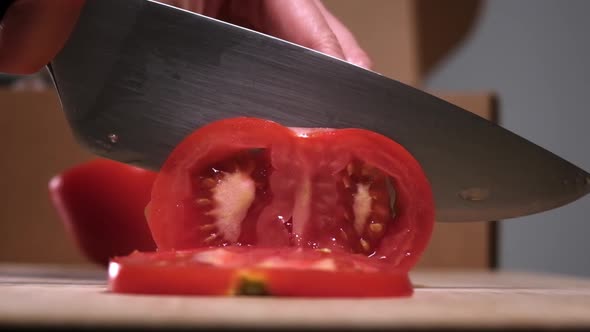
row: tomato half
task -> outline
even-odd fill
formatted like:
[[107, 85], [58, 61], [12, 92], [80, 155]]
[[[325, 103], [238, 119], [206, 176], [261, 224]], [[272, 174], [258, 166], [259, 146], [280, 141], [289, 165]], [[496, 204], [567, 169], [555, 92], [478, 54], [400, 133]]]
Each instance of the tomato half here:
[[229, 247], [147, 253], [136, 252], [126, 257], [118, 257], [113, 259], [109, 267], [109, 290], [120, 293], [175, 295], [256, 295], [318, 297], [374, 297], [409, 296], [414, 292], [406, 271], [384, 269], [380, 263], [360, 255], [338, 254], [320, 250], [297, 248], [281, 248], [269, 249], [238, 247]]
[[150, 199], [151, 190], [156, 177], [156, 173], [107, 159], [95, 159], [65, 170], [51, 179], [49, 183], [49, 195], [52, 203], [69, 234], [84, 255], [93, 262], [106, 266], [112, 257], [129, 254], [135, 250], [155, 250], [156, 246], [153, 240], [144, 215], [144, 210]]
[[180, 250], [218, 246], [296, 247], [314, 249], [328, 249], [335, 254], [361, 254], [373, 260], [387, 262], [389, 267], [409, 270], [416, 263], [428, 243], [434, 223], [434, 204], [430, 186], [419, 164], [402, 146], [377, 133], [358, 129], [289, 129], [271, 121], [249, 118], [235, 118], [215, 122], [196, 131], [184, 140], [172, 153], [162, 168], [154, 185], [148, 218], [150, 229], [158, 247], [163, 250]]

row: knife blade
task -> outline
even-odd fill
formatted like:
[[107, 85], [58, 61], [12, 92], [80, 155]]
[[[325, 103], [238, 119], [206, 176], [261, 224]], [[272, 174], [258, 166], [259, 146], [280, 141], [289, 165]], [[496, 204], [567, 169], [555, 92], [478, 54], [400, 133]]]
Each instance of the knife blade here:
[[73, 33], [65, 46], [49, 66], [67, 119], [78, 141], [98, 155], [147, 168], [158, 169], [175, 146], [187, 135], [198, 127], [219, 119], [238, 116], [249, 116], [270, 119], [287, 126], [300, 127], [363, 128], [386, 135], [401, 144], [413, 154], [422, 166], [433, 187], [437, 221], [486, 221], [507, 219], [553, 209], [583, 197], [590, 189], [590, 175], [570, 162], [495, 124], [420, 90], [313, 50], [224, 22], [148, 0], [88, 0]]

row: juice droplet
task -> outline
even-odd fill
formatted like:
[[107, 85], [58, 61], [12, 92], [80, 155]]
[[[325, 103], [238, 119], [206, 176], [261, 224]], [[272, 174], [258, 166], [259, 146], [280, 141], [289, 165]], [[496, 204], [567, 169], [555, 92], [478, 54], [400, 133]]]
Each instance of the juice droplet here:
[[483, 188], [473, 187], [475, 188], [469, 188], [462, 190], [459, 194], [460, 197], [465, 200], [470, 201], [482, 201], [488, 198], [490, 193], [489, 189]]

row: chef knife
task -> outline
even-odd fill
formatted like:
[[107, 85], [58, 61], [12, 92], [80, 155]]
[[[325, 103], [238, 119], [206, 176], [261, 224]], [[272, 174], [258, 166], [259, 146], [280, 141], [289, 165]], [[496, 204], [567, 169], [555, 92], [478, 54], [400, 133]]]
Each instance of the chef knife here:
[[87, 0], [76, 27], [65, 46], [49, 66], [66, 116], [77, 140], [98, 155], [147, 168], [158, 169], [175, 146], [188, 134], [200, 126], [222, 118], [248, 116], [270, 119], [285, 125], [297, 127], [365, 128], [388, 136], [406, 147], [422, 165], [433, 187], [437, 221], [481, 221], [507, 219], [553, 209], [582, 197], [590, 190], [590, 174], [552, 153], [495, 124], [420, 90], [313, 50], [224, 22], [149, 0]]

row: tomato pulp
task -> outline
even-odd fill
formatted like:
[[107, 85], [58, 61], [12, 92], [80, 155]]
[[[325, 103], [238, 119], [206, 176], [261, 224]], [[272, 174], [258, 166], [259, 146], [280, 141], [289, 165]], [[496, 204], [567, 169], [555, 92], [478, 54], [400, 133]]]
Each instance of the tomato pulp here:
[[[405, 275], [414, 266], [427, 245], [434, 225], [434, 203], [429, 183], [419, 164], [402, 146], [379, 134], [361, 129], [316, 129], [288, 128], [274, 122], [252, 118], [235, 118], [215, 122], [196, 131], [180, 143], [168, 158], [155, 181], [147, 214], [148, 223], [153, 237], [161, 253], [152, 256], [146, 260], [153, 262], [160, 255], [163, 262], [159, 274], [176, 269], [165, 252], [200, 250], [204, 248], [244, 248], [235, 254], [239, 257], [263, 250], [291, 248], [283, 251], [274, 251], [282, 261], [298, 267], [301, 257], [309, 257], [319, 250], [341, 261], [363, 261], [361, 271], [371, 265], [374, 277], [386, 274], [395, 282], [391, 275]], [[132, 282], [123, 282], [124, 271], [137, 267], [137, 261], [146, 261], [145, 257], [137, 255], [112, 261], [120, 272], [110, 279], [115, 291], [125, 291]], [[280, 271], [295, 270], [286, 263]], [[204, 270], [203, 264], [196, 264], [195, 269]], [[332, 273], [344, 273], [337, 267]], [[238, 270], [247, 269], [244, 264]]]

